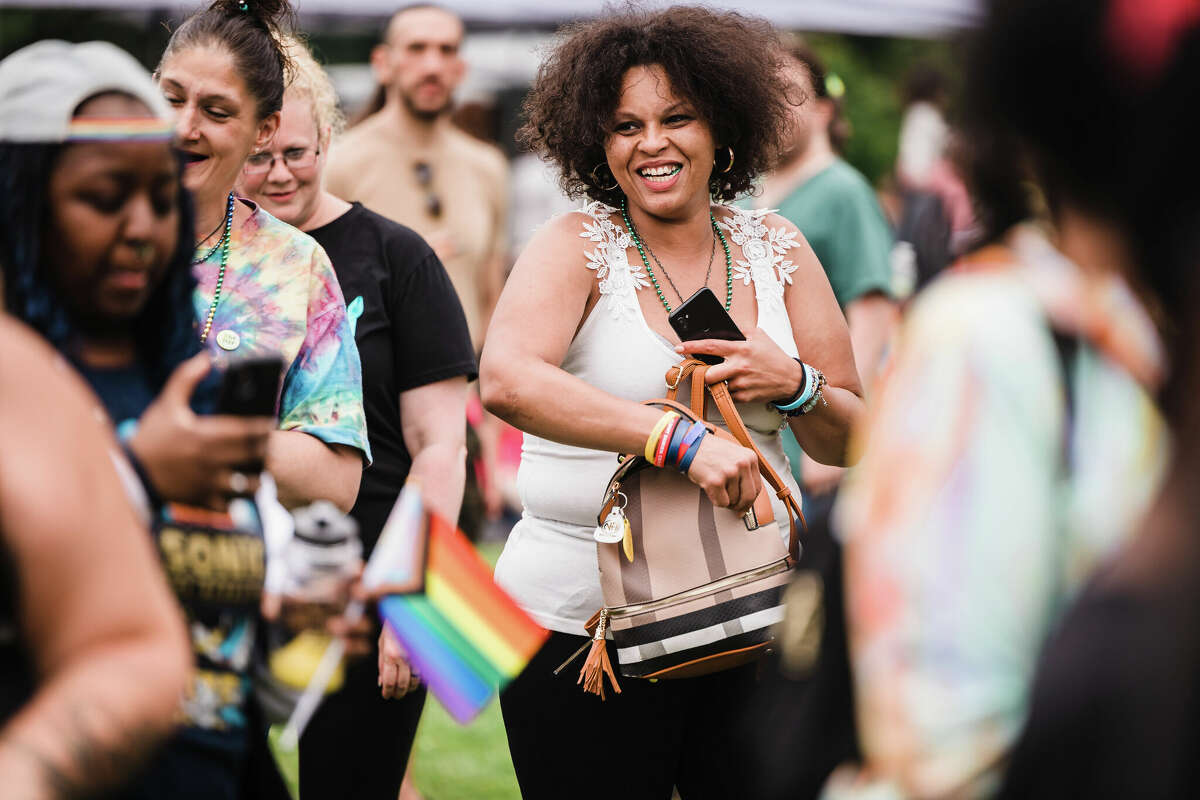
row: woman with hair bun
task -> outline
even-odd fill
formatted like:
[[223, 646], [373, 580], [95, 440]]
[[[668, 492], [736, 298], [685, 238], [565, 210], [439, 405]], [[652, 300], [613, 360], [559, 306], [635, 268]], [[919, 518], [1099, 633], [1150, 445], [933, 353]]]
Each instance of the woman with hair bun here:
[[[277, 408], [277, 429], [269, 432], [265, 462], [284, 505], [299, 506], [323, 498], [348, 511], [355, 501], [364, 460], [370, 458], [362, 402], [360, 363], [337, 278], [322, 248], [311, 238], [234, 194], [234, 184], [249, 154], [268, 145], [278, 128], [285, 81], [291, 68], [278, 38], [291, 9], [281, 0], [218, 1], [186, 20], [172, 35], [156, 72], [159, 89], [175, 115], [174, 130], [183, 163], [182, 182], [194, 201], [196, 238], [191, 259], [193, 344], [231, 360], [254, 356], [281, 355], [285, 372]], [[248, 687], [258, 617], [252, 613], [213, 615], [208, 608], [187, 608], [197, 666], [195, 678], [183, 702], [180, 732], [126, 797], [229, 800], [281, 791]], [[142, 426], [137, 435], [144, 446], [171, 452], [176, 437], [170, 426]], [[247, 481], [235, 471], [230, 488]], [[150, 462], [145, 465], [152, 483], [158, 483]]]
[[312, 238], [271, 216], [252, 202], [236, 198], [233, 187], [249, 154], [267, 146], [278, 128], [289, 63], [279, 38], [292, 13], [285, 0], [219, 0], [186, 20], [172, 35], [155, 74], [165, 98], [176, 114], [176, 133], [185, 163], [183, 182], [194, 198], [197, 239], [193, 270], [197, 283], [194, 299], [200, 341], [212, 352], [234, 358], [277, 353], [283, 357], [285, 374], [278, 410], [279, 429], [271, 434], [266, 465], [278, 484], [280, 500], [291, 507], [326, 498], [348, 512], [355, 501], [364, 460], [371, 460], [362, 405], [361, 367], [338, 282], [326, 254]]
[[[239, 183], [245, 194], [282, 220], [312, 235], [329, 254], [348, 305], [363, 364], [364, 403], [375, 464], [366, 472], [353, 510], [367, 553], [372, 549], [408, 476], [419, 479], [426, 502], [447, 519], [457, 519], [465, 480], [465, 424], [467, 383], [478, 371], [465, 316], [450, 279], [435, 253], [418, 234], [357, 204], [346, 203], [323, 189], [330, 142], [342, 123], [331, 81], [302, 41], [284, 39], [294, 66], [274, 141], [248, 159]], [[300, 741], [300, 780], [307, 799], [354, 797], [360, 800], [396, 800], [426, 696], [417, 676], [407, 666], [391, 633], [383, 632], [377, 657], [349, 665], [343, 688], [324, 699]]]
[[[767, 211], [745, 211], [725, 204], [750, 188], [777, 155], [791, 115], [775, 29], [761, 20], [694, 7], [676, 7], [662, 11], [620, 13], [574, 27], [540, 69], [527, 105], [523, 141], [557, 164], [565, 190], [591, 199], [584, 210], [554, 218], [538, 232], [517, 261], [492, 320], [481, 364], [481, 394], [490, 411], [526, 432], [519, 476], [524, 511], [497, 565], [496, 578], [553, 636], [501, 698], [512, 758], [524, 798], [594, 797], [669, 799], [675, 786], [684, 799], [742, 797], [747, 778], [732, 731], [756, 676], [753, 664], [701, 677], [661, 681], [623, 680], [621, 692], [601, 702], [554, 669], [585, 643], [585, 621], [603, 602], [593, 534], [595, 515], [618, 453], [641, 452], [663, 426], [662, 413], [640, 403], [664, 395], [664, 374], [687, 353], [717, 355], [725, 360], [707, 371], [708, 382], [726, 381], [754, 442], [797, 498], [778, 433], [788, 423], [806, 452], [825, 464], [845, 465], [849, 429], [864, 408], [845, 322], [820, 264], [794, 225]], [[703, 436], [682, 469], [716, 506], [745, 512], [761, 488], [754, 452], [717, 436]], [[667, 314], [703, 286], [712, 289], [747, 340], [679, 342]], [[782, 501], [773, 498], [776, 520], [789, 527]]]

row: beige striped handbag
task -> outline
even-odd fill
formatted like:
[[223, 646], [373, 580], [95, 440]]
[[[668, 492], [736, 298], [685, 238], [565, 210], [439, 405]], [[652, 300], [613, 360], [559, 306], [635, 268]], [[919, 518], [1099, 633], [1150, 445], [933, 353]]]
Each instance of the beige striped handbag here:
[[[662, 409], [672, 408], [689, 421], [703, 419], [707, 400], [711, 395], [729, 430], [708, 424], [709, 431], [755, 451], [765, 486], [745, 516], [713, 505], [703, 490], [675, 470], [658, 468], [638, 454], [624, 455], [606, 489], [597, 525], [628, 525], [624, 542], [597, 543], [600, 575], [605, 605], [587, 624], [593, 643], [578, 680], [587, 691], [604, 696], [604, 674], [620, 692], [606, 649], [607, 635], [616, 648], [622, 677], [683, 679], [738, 666], [760, 657], [770, 645], [772, 625], [782, 619], [782, 594], [798, 556], [798, 537], [803, 518], [798, 503], [754, 444], [735, 407], [725, 383], [705, 386], [706, 363], [691, 358], [667, 371], [668, 397], [644, 403]], [[774, 520], [767, 485], [786, 505], [790, 526], [789, 545], [784, 544]], [[691, 382], [691, 408], [675, 402], [677, 387], [688, 378]]]

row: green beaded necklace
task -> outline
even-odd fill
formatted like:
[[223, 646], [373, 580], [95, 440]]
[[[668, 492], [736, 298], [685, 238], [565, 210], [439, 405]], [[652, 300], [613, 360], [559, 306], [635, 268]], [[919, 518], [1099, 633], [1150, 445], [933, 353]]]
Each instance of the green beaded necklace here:
[[[669, 315], [673, 311], [650, 265], [644, 245], [634, 226], [628, 214], [626, 199], [622, 198], [621, 212], [624, 223], [640, 255], [645, 268], [660, 301]], [[724, 250], [726, 273], [726, 289], [725, 310], [729, 311], [731, 306], [733, 281], [731, 252], [728, 244], [714, 217], [710, 211], [710, 223]]]
[[217, 307], [220, 300], [228, 259], [234, 208], [234, 195], [231, 191], [228, 196], [227, 207], [221, 239], [202, 257], [194, 262], [198, 264], [207, 261], [219, 249], [221, 253], [220, 264], [213, 298], [206, 316], [206, 320], [200, 338], [201, 344], [205, 343], [211, 329]]

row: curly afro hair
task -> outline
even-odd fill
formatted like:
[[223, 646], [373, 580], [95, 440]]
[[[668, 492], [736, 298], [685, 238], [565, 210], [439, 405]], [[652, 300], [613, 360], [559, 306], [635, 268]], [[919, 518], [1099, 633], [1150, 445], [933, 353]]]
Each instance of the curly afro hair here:
[[775, 30], [766, 20], [696, 7], [679, 6], [652, 12], [630, 8], [602, 19], [574, 24], [564, 30], [565, 37], [542, 65], [524, 105], [526, 121], [516, 136], [522, 145], [555, 162], [561, 171], [560, 184], [569, 197], [584, 196], [617, 206], [624, 195], [619, 188], [603, 188], [591, 173], [605, 161], [605, 144], [626, 71], [635, 66], [661, 65], [677, 95], [687, 99], [710, 127], [719, 149], [716, 160], [727, 164], [726, 145], [734, 149], [734, 163], [727, 173], [715, 168], [709, 187], [712, 197], [727, 202], [750, 190], [756, 177], [770, 167], [784, 144], [794, 98], [781, 69], [785, 59]]

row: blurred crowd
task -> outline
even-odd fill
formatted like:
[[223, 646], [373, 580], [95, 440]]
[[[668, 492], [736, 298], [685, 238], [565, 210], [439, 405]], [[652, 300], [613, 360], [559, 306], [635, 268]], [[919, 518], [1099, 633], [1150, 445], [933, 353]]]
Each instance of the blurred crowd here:
[[[551, 637], [499, 699], [516, 776], [524, 798], [1180, 798], [1198, 789], [1200, 556], [1196, 536], [1198, 314], [1200, 5], [1186, 0], [992, 0], [961, 44], [961, 75], [909, 65], [894, 169], [876, 186], [845, 158], [854, 90], [806, 39], [751, 16], [701, 7], [624, 7], [562, 29], [525, 98], [513, 163], [456, 95], [466, 74], [463, 19], [436, 4], [408, 5], [391, 16], [369, 58], [377, 90], [352, 121], [286, 0], [216, 0], [176, 25], [153, 73], [109, 42], [38, 41], [0, 60], [0, 772], [5, 798], [278, 798], [407, 798], [420, 796], [406, 773], [427, 690], [390, 628], [375, 621], [361, 575], [406, 482], [471, 536], [505, 535], [494, 579]], [[299, 776], [282, 776], [269, 743], [332, 641], [347, 658], [298, 742]], [[705, 588], [663, 589], [661, 529], [697, 531]], [[766, 591], [736, 583], [749, 572], [721, 520], [767, 541], [781, 568]], [[655, 505], [665, 475], [689, 500]], [[705, 302], [716, 327], [687, 328]]]

